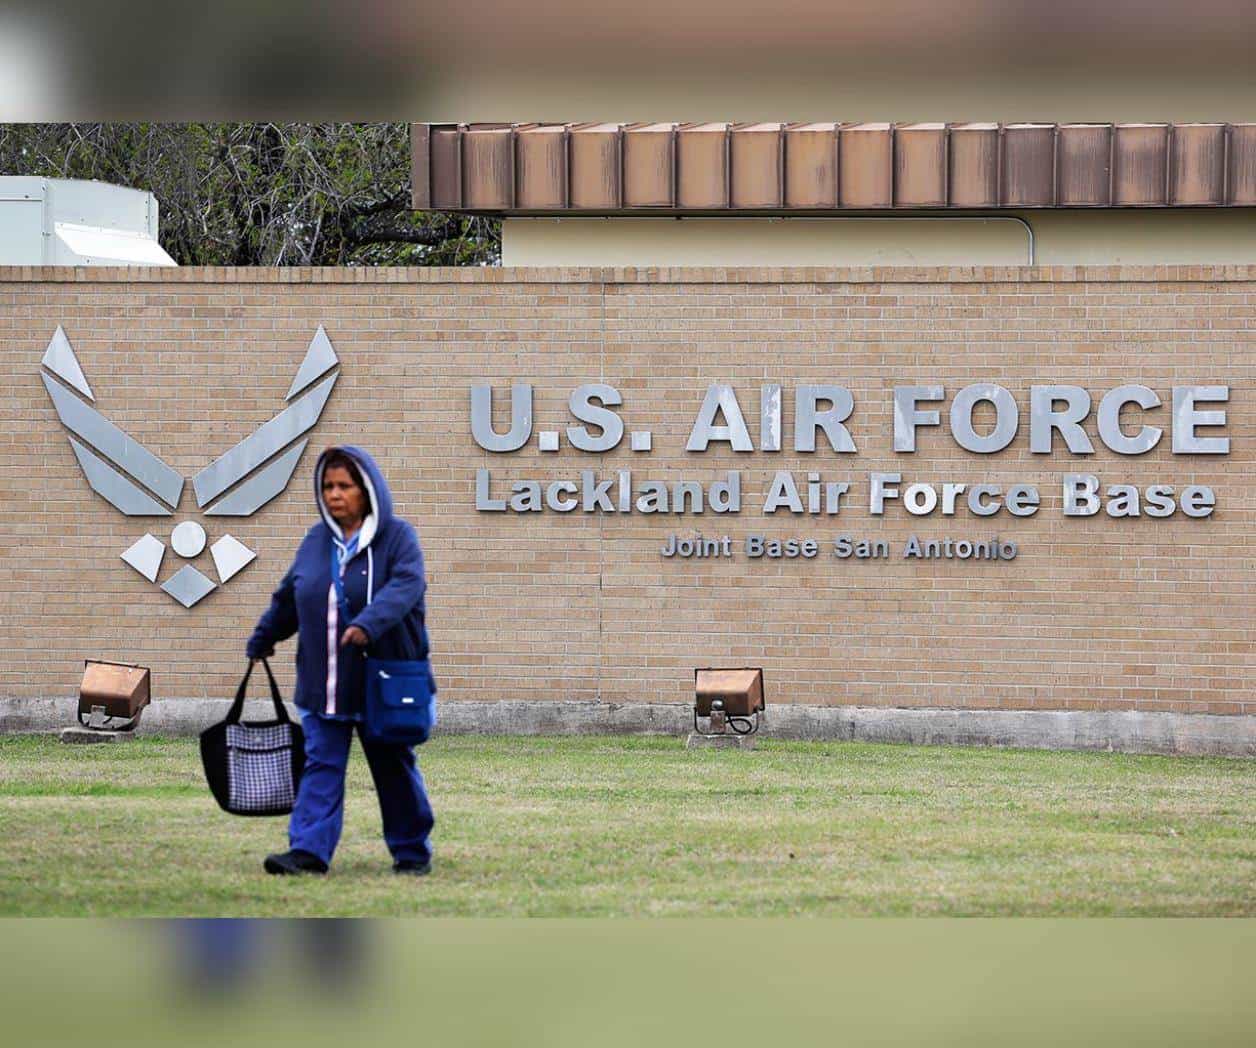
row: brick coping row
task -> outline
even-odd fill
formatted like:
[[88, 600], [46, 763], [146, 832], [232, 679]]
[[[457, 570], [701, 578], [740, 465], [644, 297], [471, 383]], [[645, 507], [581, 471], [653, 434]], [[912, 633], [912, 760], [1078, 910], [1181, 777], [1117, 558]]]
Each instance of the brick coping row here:
[[184, 267], [86, 267], [0, 266], [0, 283], [314, 284], [705, 284], [1018, 283], [1212, 283], [1256, 281], [1256, 265], [1225, 265], [1027, 266], [795, 267]]

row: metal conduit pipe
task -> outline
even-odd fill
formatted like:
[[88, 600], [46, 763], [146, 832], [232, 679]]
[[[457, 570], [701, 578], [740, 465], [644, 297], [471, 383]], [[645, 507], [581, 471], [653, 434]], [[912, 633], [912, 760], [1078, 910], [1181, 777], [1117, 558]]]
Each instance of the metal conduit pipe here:
[[890, 214], [879, 212], [846, 212], [838, 214], [821, 212], [802, 212], [795, 214], [765, 213], [748, 210], [731, 215], [728, 211], [694, 213], [679, 215], [661, 209], [654, 212], [630, 212], [574, 214], [570, 213], [559, 215], [542, 212], [522, 212], [505, 217], [523, 219], [549, 219], [560, 223], [569, 220], [601, 219], [602, 221], [670, 218], [675, 221], [739, 218], [752, 219], [769, 219], [775, 221], [838, 221], [851, 220], [885, 222], [916, 220], [955, 222], [976, 220], [1013, 222], [1023, 227], [1027, 236], [1027, 265], [1036, 265], [1036, 243], [1034, 229], [1023, 216], [983, 211], [948, 214], [906, 212]]
[[[953, 222], [972, 220], [994, 220], [1018, 223], [1025, 229], [1027, 236], [1028, 265], [1036, 265], [1036, 247], [1034, 230], [1028, 221], [1022, 216], [984, 212], [967, 212], [963, 214], [909, 213], [887, 215], [883, 213], [814, 214], [774, 214], [770, 216], [756, 216], [750, 213], [741, 214], [736, 217], [768, 217], [785, 221], [818, 219], [838, 221], [849, 220], [892, 222], [907, 220], [919, 220]], [[682, 221], [688, 218], [704, 218], [713, 216], [701, 215], [681, 216], [677, 215], [675, 220]], [[660, 217], [644, 215], [623, 215], [615, 217]], [[722, 212], [719, 217], [728, 217], [728, 212]]]

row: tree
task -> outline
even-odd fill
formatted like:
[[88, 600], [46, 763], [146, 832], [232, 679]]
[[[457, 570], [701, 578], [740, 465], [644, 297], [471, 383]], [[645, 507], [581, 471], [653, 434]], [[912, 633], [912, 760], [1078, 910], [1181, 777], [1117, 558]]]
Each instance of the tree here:
[[408, 125], [401, 123], [349, 124], [0, 124], [0, 174], [99, 180], [153, 192], [160, 206], [160, 242], [180, 265], [493, 265], [500, 261], [500, 223], [490, 219], [410, 210], [410, 158]]

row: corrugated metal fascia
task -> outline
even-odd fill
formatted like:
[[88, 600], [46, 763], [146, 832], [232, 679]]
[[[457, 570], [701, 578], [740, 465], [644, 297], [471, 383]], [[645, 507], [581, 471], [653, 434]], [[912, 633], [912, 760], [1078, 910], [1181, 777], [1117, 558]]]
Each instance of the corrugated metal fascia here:
[[412, 198], [415, 208], [494, 214], [768, 214], [855, 211], [1075, 208], [1256, 207], [1256, 123], [879, 123], [834, 121], [805, 123], [680, 123], [412, 124]]

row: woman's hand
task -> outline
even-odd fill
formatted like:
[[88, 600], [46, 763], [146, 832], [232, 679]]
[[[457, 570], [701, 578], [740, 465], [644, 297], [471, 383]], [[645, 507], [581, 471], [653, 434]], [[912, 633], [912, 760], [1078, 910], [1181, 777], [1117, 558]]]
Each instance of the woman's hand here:
[[363, 647], [369, 644], [369, 638], [365, 632], [360, 628], [356, 626], [350, 626], [345, 630], [340, 642], [340, 648], [352, 643], [355, 646]]

